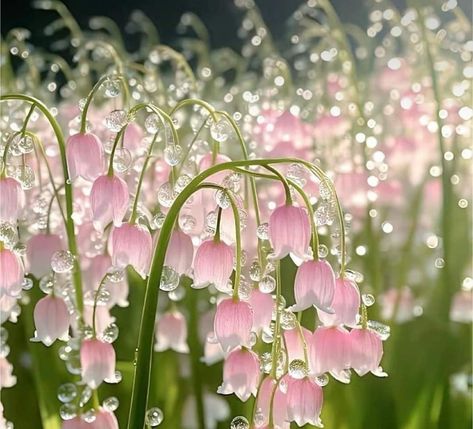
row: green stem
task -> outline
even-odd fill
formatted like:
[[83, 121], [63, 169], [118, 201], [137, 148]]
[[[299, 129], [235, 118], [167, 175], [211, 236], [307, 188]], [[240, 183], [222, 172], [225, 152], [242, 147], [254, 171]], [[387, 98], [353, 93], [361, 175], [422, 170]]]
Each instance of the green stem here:
[[302, 162], [293, 158], [278, 158], [269, 160], [252, 160], [234, 161], [215, 165], [202, 172], [191, 181], [177, 197], [169, 210], [162, 227], [159, 238], [156, 244], [146, 287], [139, 335], [136, 353], [136, 363], [134, 375], [128, 423], [128, 429], [143, 429], [148, 397], [151, 372], [155, 318], [158, 302], [159, 288], [155, 286], [160, 284], [167, 248], [175, 223], [178, 218], [180, 210], [189, 197], [198, 190], [202, 182], [213, 174], [229, 169], [240, 167], [260, 166], [285, 163]]
[[113, 163], [116, 150], [116, 149], [121, 138], [123, 138], [127, 125], [124, 125], [116, 135], [115, 138], [112, 148], [111, 154], [110, 157], [108, 171], [107, 173], [110, 178], [114, 175]]
[[96, 328], [96, 310], [98, 302], [98, 299], [103, 286], [105, 285], [108, 278], [108, 273], [106, 273], [103, 277], [95, 293], [94, 298], [93, 307], [92, 318], [92, 322], [93, 338], [96, 338], [96, 333], [97, 335]]
[[286, 205], [292, 205], [292, 200], [290, 188], [287, 179], [276, 169], [270, 166], [265, 166], [266, 169], [274, 174], [279, 179], [282, 184], [284, 188], [285, 194], [285, 201]]
[[59, 149], [63, 172], [66, 203], [66, 234], [68, 239], [69, 249], [74, 256], [75, 262], [74, 261], [73, 279], [77, 308], [82, 320], [83, 306], [82, 282], [81, 275], [80, 262], [75, 233], [75, 228], [74, 221], [72, 216], [73, 212], [73, 198], [71, 181], [69, 175], [66, 156], [65, 142], [63, 134], [59, 124], [55, 118], [45, 105], [39, 100], [30, 96], [22, 94], [6, 94], [0, 96], [0, 101], [7, 101], [16, 100], [34, 104], [44, 115], [50, 124], [55, 134]]
[[277, 376], [277, 366], [280, 336], [280, 313], [281, 313], [279, 308], [280, 304], [281, 292], [282, 289], [281, 280], [280, 261], [277, 261], [276, 266], [276, 303], [275, 301], [276, 309], [276, 317], [272, 348], [271, 354], [272, 358], [271, 377], [276, 380]]

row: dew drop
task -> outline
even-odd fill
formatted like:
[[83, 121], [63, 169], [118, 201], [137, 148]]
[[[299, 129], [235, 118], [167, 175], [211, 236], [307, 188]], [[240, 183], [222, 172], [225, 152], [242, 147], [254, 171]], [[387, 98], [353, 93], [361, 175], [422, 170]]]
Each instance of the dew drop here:
[[249, 429], [250, 427], [249, 421], [243, 416], [238, 416], [234, 418], [233, 418], [230, 424], [230, 429]]
[[69, 251], [65, 250], [61, 250], [54, 253], [51, 259], [51, 266], [54, 272], [59, 273], [64, 273], [69, 272], [73, 269], [74, 265], [75, 259], [74, 255]]
[[371, 294], [362, 294], [362, 299], [363, 303], [366, 307], [370, 307], [371, 306], [375, 303], [375, 299], [373, 295]]
[[288, 370], [290, 376], [296, 379], [301, 379], [307, 376], [308, 371], [306, 363], [303, 360], [299, 359], [295, 359], [290, 362]]
[[151, 427], [155, 427], [159, 426], [162, 422], [164, 418], [162, 410], [156, 407], [155, 407], [148, 409], [145, 416], [145, 423]]

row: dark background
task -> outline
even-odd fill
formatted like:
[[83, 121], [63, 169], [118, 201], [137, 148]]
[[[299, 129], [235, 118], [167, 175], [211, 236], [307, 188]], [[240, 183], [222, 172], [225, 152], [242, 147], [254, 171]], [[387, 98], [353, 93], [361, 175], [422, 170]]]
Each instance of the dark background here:
[[[240, 44], [236, 34], [242, 15], [241, 11], [237, 9], [232, 0], [65, 0], [64, 2], [83, 29], [88, 27], [88, 18], [99, 15], [110, 17], [123, 29], [131, 12], [135, 9], [142, 9], [155, 23], [158, 29], [163, 43], [170, 43], [177, 36], [176, 27], [182, 14], [188, 11], [196, 13], [203, 21], [209, 30], [213, 47], [229, 46], [236, 49]], [[58, 16], [53, 12], [35, 10], [29, 0], [2, 0], [1, 5], [1, 32], [3, 36], [12, 28], [19, 27], [29, 28], [33, 35], [32, 41], [35, 45], [44, 46], [48, 45], [48, 39], [42, 35], [42, 29]], [[285, 22], [304, 0], [256, 0], [266, 23], [276, 39], [284, 34]], [[365, 0], [331, 0], [343, 21], [348, 21], [363, 24], [367, 18], [363, 5]], [[393, 0], [396, 5], [402, 9], [405, 5], [405, 0]], [[470, 0], [460, 0], [466, 2]]]

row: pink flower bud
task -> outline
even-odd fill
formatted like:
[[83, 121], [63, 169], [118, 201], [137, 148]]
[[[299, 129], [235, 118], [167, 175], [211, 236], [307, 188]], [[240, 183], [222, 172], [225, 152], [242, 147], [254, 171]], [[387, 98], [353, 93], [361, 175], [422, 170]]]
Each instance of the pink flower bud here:
[[34, 318], [36, 330], [35, 337], [31, 339], [31, 341], [42, 342], [48, 347], [53, 344], [56, 339], [67, 341], [69, 337], [68, 333], [70, 322], [70, 316], [66, 305], [63, 299], [52, 295], [48, 295], [37, 302], [34, 311]]
[[249, 303], [242, 301], [235, 301], [232, 297], [221, 301], [217, 307], [214, 322], [214, 331], [217, 338], [221, 345], [224, 352], [227, 353], [231, 350], [239, 346], [248, 346], [250, 342], [251, 331], [253, 323], [253, 311]]
[[115, 175], [113, 176], [104, 175], [98, 177], [93, 183], [90, 195], [91, 208], [93, 213], [94, 227], [99, 230], [103, 230], [105, 226], [113, 220], [114, 226], [120, 226], [125, 215], [128, 209], [129, 195], [127, 185], [123, 179]]
[[95, 420], [88, 426], [92, 429], [119, 429], [119, 425], [114, 413], [100, 408], [95, 415]]
[[93, 181], [103, 172], [104, 165], [103, 148], [99, 139], [94, 133], [79, 133], [68, 138], [66, 152], [69, 172], [71, 179], [75, 179], [78, 175], [86, 180]]
[[253, 314], [253, 330], [258, 331], [270, 325], [272, 319], [272, 315], [274, 304], [273, 295], [261, 292], [257, 287], [250, 292], [249, 302], [251, 307], [258, 310]]
[[166, 313], [160, 317], [157, 323], [155, 351], [164, 351], [170, 349], [180, 353], [189, 353], [189, 348], [187, 344], [187, 329], [186, 320], [180, 311], [172, 311]]
[[343, 325], [352, 326], [356, 326], [360, 303], [360, 294], [357, 285], [352, 281], [345, 278], [337, 278], [336, 280], [334, 297], [332, 303], [332, 308], [335, 314], [329, 314], [321, 310], [317, 309], [318, 316], [322, 323], [327, 326]]
[[351, 345], [348, 331], [341, 327], [318, 327], [308, 342], [310, 367], [312, 372], [316, 375], [320, 375], [326, 372], [330, 372], [335, 376], [346, 369], [350, 368], [351, 356]]
[[194, 253], [194, 248], [191, 237], [180, 230], [177, 229], [173, 231], [171, 236], [166, 254], [165, 265], [170, 267], [180, 275], [185, 274], [191, 269]]
[[32, 274], [38, 279], [49, 273], [51, 269], [50, 263], [52, 255], [56, 252], [64, 248], [61, 239], [58, 235], [54, 234], [41, 233], [30, 238], [27, 244], [26, 252], [27, 266], [27, 271]]
[[275, 209], [271, 215], [269, 221], [269, 235], [273, 251], [273, 259], [281, 259], [289, 254], [293, 257], [303, 260], [308, 259], [308, 248], [311, 234], [309, 221], [307, 213], [303, 208], [290, 205], [284, 205]]
[[7, 249], [0, 250], [0, 296], [7, 295], [15, 297], [20, 294], [24, 277], [24, 270], [22, 262], [15, 253]]
[[259, 360], [257, 355], [253, 352], [244, 348], [240, 348], [232, 351], [225, 359], [223, 369], [223, 384], [219, 387], [217, 392], [225, 395], [234, 393], [243, 402], [247, 401], [251, 394], [256, 395], [259, 377]]
[[80, 353], [80, 358], [82, 373], [82, 379], [87, 385], [93, 389], [95, 389], [105, 380], [115, 380], [115, 352], [111, 344], [95, 339], [87, 339], [82, 342]]
[[196, 252], [194, 263], [194, 288], [202, 288], [210, 284], [214, 284], [219, 291], [228, 291], [228, 282], [233, 270], [233, 248], [222, 241], [216, 241], [212, 239], [204, 242], [200, 245]]
[[356, 371], [359, 376], [362, 376], [369, 372], [380, 377], [388, 376], [379, 365], [383, 354], [382, 340], [377, 333], [369, 329], [362, 329], [356, 328], [351, 330], [349, 335], [351, 342], [351, 367]]
[[23, 189], [18, 181], [9, 177], [4, 178], [0, 178], [0, 222], [8, 222], [16, 224], [25, 203], [25, 197]]
[[292, 311], [302, 311], [313, 305], [322, 310], [329, 313], [333, 311], [330, 307], [333, 301], [335, 292], [335, 275], [329, 263], [324, 260], [310, 260], [302, 263], [298, 269], [296, 274], [294, 286], [294, 293], [296, 304], [292, 307]]
[[322, 388], [309, 378], [307, 377], [301, 379], [293, 379], [288, 383], [287, 400], [287, 412], [289, 421], [295, 421], [299, 427], [307, 424], [311, 424], [319, 427], [323, 427], [320, 417], [320, 413], [323, 405], [323, 395]]
[[4, 357], [0, 357], [0, 390], [3, 388], [7, 388], [11, 387], [15, 385], [17, 380], [13, 373], [13, 365]]
[[109, 244], [109, 249], [111, 256], [113, 265], [117, 267], [124, 267], [131, 265], [143, 279], [148, 275], [152, 252], [152, 238], [149, 232], [144, 228], [135, 224], [124, 223], [121, 226], [113, 228]]

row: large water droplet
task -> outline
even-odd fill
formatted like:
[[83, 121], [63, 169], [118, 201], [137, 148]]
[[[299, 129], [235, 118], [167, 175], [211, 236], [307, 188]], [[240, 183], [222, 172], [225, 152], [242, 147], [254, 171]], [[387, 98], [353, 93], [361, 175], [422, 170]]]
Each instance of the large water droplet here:
[[51, 259], [51, 266], [54, 272], [59, 273], [64, 273], [69, 272], [73, 269], [74, 265], [75, 259], [74, 255], [69, 251], [65, 250], [61, 250], [54, 253]]
[[113, 110], [105, 119], [105, 124], [107, 128], [111, 131], [115, 132], [119, 132], [127, 122], [128, 116], [126, 111], [124, 110], [120, 110], [116, 109], [118, 110]]
[[290, 362], [288, 370], [291, 377], [295, 378], [296, 379], [301, 379], [307, 376], [308, 371], [306, 363], [303, 360], [299, 359], [295, 359]]
[[172, 291], [178, 287], [179, 283], [179, 275], [175, 270], [168, 266], [164, 266], [162, 272], [162, 274], [160, 284], [160, 289], [168, 292]]
[[275, 289], [276, 285], [276, 281], [272, 276], [266, 275], [265, 275], [258, 284], [258, 287], [261, 292], [266, 293], [272, 293]]
[[162, 422], [164, 418], [163, 413], [160, 408], [154, 407], [149, 409], [148, 409], [145, 416], [145, 423], [150, 426], [153, 427], [159, 426]]
[[61, 385], [58, 389], [57, 396], [60, 401], [64, 403], [66, 403], [70, 402], [76, 398], [78, 393], [76, 385], [73, 383], [66, 383]]
[[182, 159], [182, 157], [183, 151], [181, 146], [176, 144], [168, 144], [164, 150], [164, 159], [167, 164], [171, 166], [176, 166]]
[[230, 429], [249, 429], [250, 427], [249, 421], [243, 416], [238, 416], [234, 418], [233, 418], [230, 425]]

